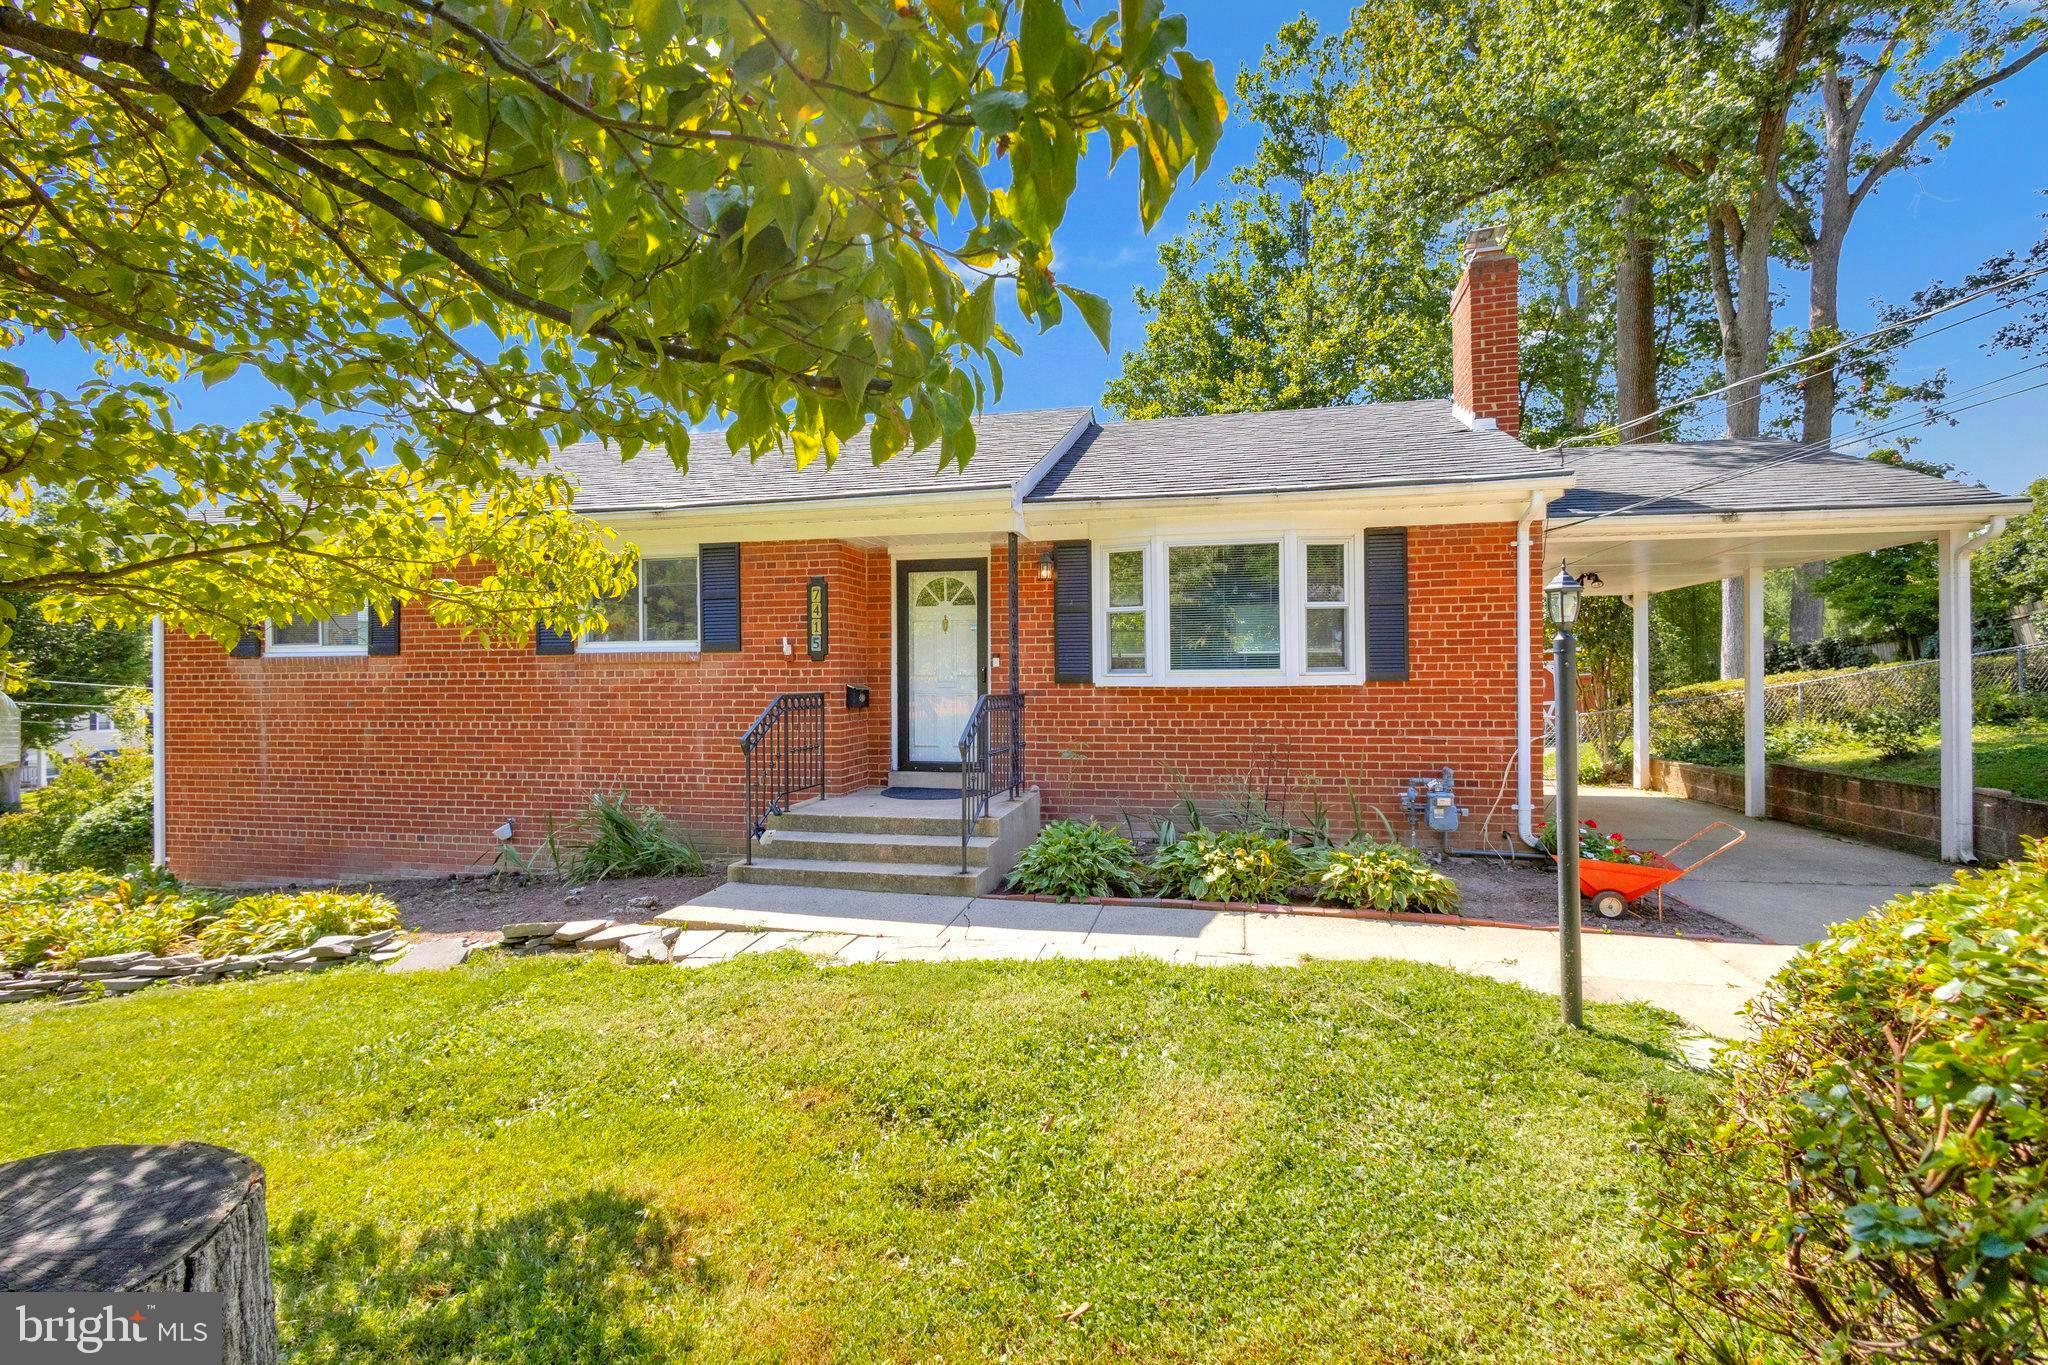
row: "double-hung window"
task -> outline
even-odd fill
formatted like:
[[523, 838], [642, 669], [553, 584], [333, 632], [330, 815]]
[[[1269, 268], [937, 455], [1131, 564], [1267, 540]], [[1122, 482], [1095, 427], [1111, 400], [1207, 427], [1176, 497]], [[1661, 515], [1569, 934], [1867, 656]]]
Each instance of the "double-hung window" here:
[[584, 649], [695, 649], [700, 641], [700, 598], [698, 560], [695, 554], [672, 556], [642, 558], [636, 566], [633, 584], [623, 594], [599, 603], [608, 621], [602, 632], [594, 632], [583, 641]]
[[1111, 673], [1144, 674], [1148, 669], [1147, 552], [1145, 547], [1112, 549], [1107, 555], [1107, 592], [1106, 603], [1108, 668]]
[[1186, 685], [1360, 682], [1362, 552], [1359, 535], [1284, 532], [1263, 536], [1160, 535], [1142, 544], [1113, 543], [1100, 551], [1097, 636], [1098, 682], [1123, 684]]
[[368, 612], [364, 609], [323, 619], [295, 617], [287, 620], [271, 620], [268, 625], [267, 652], [280, 655], [301, 654], [350, 654], [367, 652]]

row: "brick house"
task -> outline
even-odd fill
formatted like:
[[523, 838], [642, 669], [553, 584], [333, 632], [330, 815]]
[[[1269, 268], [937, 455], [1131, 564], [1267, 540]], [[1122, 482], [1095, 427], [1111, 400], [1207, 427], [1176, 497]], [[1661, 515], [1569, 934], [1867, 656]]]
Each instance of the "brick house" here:
[[[1470, 247], [1453, 306], [1454, 394], [1446, 400], [1104, 424], [1083, 408], [983, 416], [969, 469], [934, 473], [929, 456], [810, 469], [697, 455], [688, 471], [588, 446], [554, 456], [580, 486], [577, 507], [639, 547], [639, 582], [602, 638], [566, 639], [541, 630], [525, 649], [484, 648], [434, 624], [424, 611], [268, 625], [234, 649], [174, 634], [159, 645], [160, 853], [179, 876], [210, 884], [453, 872], [491, 865], [504, 822], [525, 850], [605, 790], [660, 808], [712, 848], [736, 852], [767, 825], [750, 878], [856, 886], [859, 856], [903, 862], [898, 884], [985, 887], [1039, 816], [1121, 815], [1250, 790], [1303, 809], [1319, 800], [1341, 832], [1362, 808], [1367, 834], [1408, 827], [1398, 801], [1405, 779], [1452, 768], [1470, 815], [1454, 838], [1467, 846], [1527, 835], [1536, 812], [1542, 699], [1540, 588], [1561, 553], [1637, 599], [1642, 628], [1649, 592], [1714, 577], [1764, 568], [1932, 536], [1966, 538], [2017, 504], [1981, 489], [1768, 443], [1536, 452], [1518, 441], [1517, 263], [1483, 236]], [[946, 789], [910, 822], [875, 817], [882, 786]], [[785, 809], [822, 789], [837, 805]], [[844, 829], [801, 816], [841, 811]], [[752, 780], [741, 740], [754, 727]]]

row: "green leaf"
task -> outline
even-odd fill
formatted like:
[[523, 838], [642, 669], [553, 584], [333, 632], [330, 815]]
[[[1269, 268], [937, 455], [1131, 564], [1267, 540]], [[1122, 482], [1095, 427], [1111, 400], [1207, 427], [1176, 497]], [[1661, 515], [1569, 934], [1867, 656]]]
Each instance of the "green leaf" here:
[[1111, 351], [1111, 309], [1107, 300], [1098, 295], [1066, 285], [1058, 285], [1059, 292], [1067, 297], [1076, 307], [1106, 353]]
[[991, 136], [1013, 133], [1018, 127], [1022, 115], [1029, 103], [1028, 96], [1022, 91], [1007, 89], [990, 89], [978, 93], [969, 100], [969, 112], [977, 128]]

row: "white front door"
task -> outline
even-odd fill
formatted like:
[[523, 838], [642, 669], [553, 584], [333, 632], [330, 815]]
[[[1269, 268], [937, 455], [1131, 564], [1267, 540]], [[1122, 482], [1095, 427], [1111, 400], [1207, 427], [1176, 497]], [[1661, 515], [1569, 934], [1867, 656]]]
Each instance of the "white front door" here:
[[908, 760], [916, 764], [959, 763], [958, 743], [980, 693], [981, 663], [985, 649], [980, 630], [982, 575], [973, 569], [908, 570], [905, 585], [907, 660], [905, 684], [905, 711]]

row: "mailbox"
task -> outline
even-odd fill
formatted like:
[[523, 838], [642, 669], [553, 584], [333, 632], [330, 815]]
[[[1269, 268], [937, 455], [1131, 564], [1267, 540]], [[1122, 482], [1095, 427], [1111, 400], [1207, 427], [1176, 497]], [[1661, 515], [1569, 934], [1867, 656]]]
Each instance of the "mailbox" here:
[[860, 686], [847, 685], [845, 691], [845, 705], [847, 710], [855, 710], [868, 708], [870, 701], [869, 688]]

